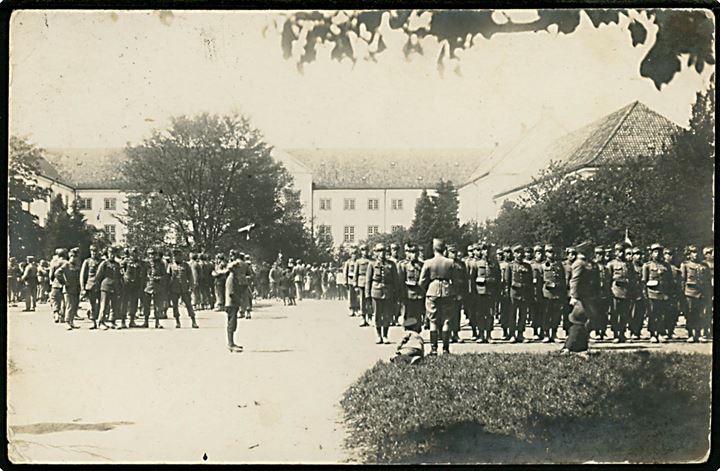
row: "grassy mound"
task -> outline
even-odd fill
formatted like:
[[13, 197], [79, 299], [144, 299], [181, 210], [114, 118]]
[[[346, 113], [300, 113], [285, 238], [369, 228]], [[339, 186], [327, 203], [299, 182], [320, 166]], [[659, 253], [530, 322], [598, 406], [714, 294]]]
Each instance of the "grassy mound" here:
[[636, 352], [604, 352], [588, 359], [550, 354], [466, 354], [430, 358], [418, 365], [401, 365], [379, 362], [347, 390], [342, 401], [347, 429], [346, 446], [358, 461], [370, 463], [556, 463], [599, 462], [683, 462], [703, 459], [709, 448], [711, 356], [707, 355]]

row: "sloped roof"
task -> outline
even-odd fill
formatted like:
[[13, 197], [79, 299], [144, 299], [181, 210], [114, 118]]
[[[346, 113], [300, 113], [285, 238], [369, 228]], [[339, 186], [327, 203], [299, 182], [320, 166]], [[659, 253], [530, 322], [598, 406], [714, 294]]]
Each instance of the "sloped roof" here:
[[127, 158], [123, 148], [65, 148], [61, 149], [47, 149], [47, 158], [61, 176], [64, 182], [77, 189], [122, 189], [123, 185], [120, 176], [120, 167]]
[[51, 180], [60, 182], [66, 185], [69, 185], [62, 176], [52, 164], [44, 157], [40, 157], [38, 160], [38, 168], [40, 175], [41, 175]]
[[[557, 139], [545, 147], [536, 148], [537, 161], [543, 161], [545, 166], [554, 160], [570, 172], [584, 168], [611, 165], [622, 165], [628, 158], [640, 156], [651, 156], [672, 144], [672, 137], [680, 131], [680, 127], [663, 116], [655, 112], [638, 100], [620, 109], [572, 132]], [[528, 172], [516, 180], [513, 185], [495, 194], [496, 197], [519, 191], [531, 185], [538, 172]], [[503, 159], [511, 164], [519, 159], [511, 152]]]
[[490, 151], [479, 149], [387, 149], [371, 148], [327, 149], [292, 149], [287, 151], [312, 170], [314, 187], [321, 189], [427, 188], [434, 187], [441, 179], [452, 182], [458, 187], [464, 184], [483, 160], [489, 155]]

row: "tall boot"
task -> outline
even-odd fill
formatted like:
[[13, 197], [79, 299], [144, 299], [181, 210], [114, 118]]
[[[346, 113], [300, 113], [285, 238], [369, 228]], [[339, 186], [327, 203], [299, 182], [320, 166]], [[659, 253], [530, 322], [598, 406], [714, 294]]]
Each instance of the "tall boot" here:
[[383, 342], [382, 331], [382, 327], [380, 326], [376, 326], [377, 339], [376, 343], [378, 344], [382, 344]]
[[199, 328], [198, 323], [197, 325], [196, 319], [197, 318], [193, 317], [191, 319], [191, 327], [194, 328]]
[[234, 332], [227, 330], [227, 345], [229, 349], [231, 349], [236, 346], [234, 340]]
[[443, 330], [442, 333], [443, 353], [449, 353], [449, 349], [451, 333], [449, 330]]
[[430, 334], [431, 351], [430, 354], [433, 355], [437, 355], [438, 345], [438, 331], [432, 331], [431, 329]]
[[389, 343], [388, 338], [389, 331], [389, 327], [383, 327], [382, 329], [383, 337], [384, 341], [388, 343]]

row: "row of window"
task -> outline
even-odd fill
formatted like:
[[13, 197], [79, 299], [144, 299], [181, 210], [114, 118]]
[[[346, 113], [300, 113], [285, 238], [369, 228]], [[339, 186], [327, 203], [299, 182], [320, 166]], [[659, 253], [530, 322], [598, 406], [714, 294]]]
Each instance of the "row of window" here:
[[[331, 210], [332, 206], [332, 200], [329, 198], [321, 198], [319, 201], [319, 210]], [[343, 210], [355, 210], [355, 198], [344, 198]], [[391, 210], [403, 210], [403, 199], [391, 199]], [[368, 210], [379, 210], [379, 199], [372, 198], [368, 200]]]
[[[355, 243], [355, 226], [344, 226], [343, 237], [344, 243]], [[331, 235], [331, 225], [318, 225], [318, 236], [323, 237]], [[379, 225], [369, 225], [367, 228], [367, 238], [380, 233], [379, 232]], [[391, 228], [391, 232], [396, 232], [404, 229], [404, 226], [400, 225], [393, 225]]]
[[[80, 210], [92, 210], [92, 198], [78, 198], [78, 205]], [[104, 198], [104, 210], [116, 210], [117, 206], [117, 198]]]

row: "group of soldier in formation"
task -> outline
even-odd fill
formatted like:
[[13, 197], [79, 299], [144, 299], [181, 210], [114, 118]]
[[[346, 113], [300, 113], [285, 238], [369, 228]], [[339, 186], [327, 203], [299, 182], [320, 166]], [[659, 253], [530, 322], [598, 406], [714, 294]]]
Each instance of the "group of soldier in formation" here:
[[[674, 338], [679, 315], [685, 316], [689, 343], [711, 340], [712, 313], [713, 247], [705, 247], [701, 261], [696, 245], [689, 245], [684, 252], [685, 257], [679, 267], [673, 264], [674, 252], [656, 242], [646, 250], [623, 243], [615, 244], [612, 248], [594, 247], [588, 242], [566, 249], [564, 260], [560, 260], [555, 248], [549, 244], [524, 247], [520, 244], [498, 250], [485, 241], [470, 245], [464, 258], [455, 246], [447, 246], [438, 238], [433, 243], [434, 257], [422, 261], [417, 245], [406, 244], [404, 260], [399, 255], [399, 245], [391, 244], [389, 256], [383, 243], [374, 246], [372, 259], [365, 244], [354, 248], [343, 269], [349, 292], [350, 315], [362, 315], [364, 327], [373, 316], [378, 343], [388, 343], [388, 330], [403, 314], [406, 328], [429, 329], [431, 353], [436, 355], [441, 338], [443, 351], [449, 353], [449, 343], [471, 340], [480, 343], [490, 343], [496, 318], [503, 332], [502, 340], [516, 342], [539, 341], [549, 343], [558, 340], [560, 326], [565, 334], [564, 351], [586, 351], [589, 337], [602, 341], [610, 329], [614, 343], [623, 343], [629, 339], [640, 340], [645, 322], [652, 342], [666, 342]], [[459, 339], [461, 312], [467, 317], [472, 331], [471, 339]], [[526, 337], [528, 327], [532, 329], [533, 340]]]
[[[161, 328], [171, 306], [176, 328], [181, 328], [179, 303], [183, 303], [193, 328], [197, 328], [196, 309], [214, 309], [227, 312], [227, 346], [230, 351], [243, 351], [234, 341], [238, 318], [251, 319], [253, 297], [282, 299], [283, 303], [291, 306], [304, 297], [349, 300], [349, 315], [362, 317], [361, 327], [374, 323], [378, 344], [387, 343], [389, 327], [398, 325], [401, 315], [408, 330], [429, 330], [431, 354], [436, 354], [440, 340], [446, 353], [451, 343], [469, 341], [491, 343], [494, 326], [499, 323], [504, 341], [525, 342], [528, 327], [532, 329], [532, 340], [550, 343], [559, 339], [561, 327], [568, 351], [586, 350], [589, 335], [603, 341], [609, 328], [615, 343], [641, 339], [641, 332], [645, 326], [652, 342], [666, 342], [674, 338], [679, 315], [685, 316], [688, 343], [710, 340], [712, 324], [713, 247], [704, 247], [701, 260], [696, 246], [686, 246], [682, 263], [676, 267], [672, 250], [655, 243], [645, 250], [621, 242], [612, 248], [594, 247], [587, 243], [565, 249], [565, 257], [561, 261], [552, 245], [496, 247], [484, 240], [468, 246], [465, 257], [457, 247], [433, 240], [433, 257], [425, 260], [419, 246], [406, 243], [402, 257], [399, 244], [376, 244], [370, 254], [368, 245], [352, 246], [347, 261], [307, 265], [299, 259], [284, 259], [281, 253], [272, 264], [254, 264], [249, 255], [235, 250], [212, 257], [204, 253], [189, 253], [174, 248], [165, 255], [159, 249], [150, 248], [143, 257], [138, 249], [112, 246], [103, 251], [91, 245], [90, 256], [81, 262], [78, 248], [56, 250], [52, 260], [37, 263], [31, 255], [20, 266], [11, 258], [8, 270], [8, 299], [11, 304], [24, 297], [26, 311], [34, 311], [37, 300], [50, 302], [55, 323], [65, 323], [68, 330], [75, 330], [80, 300], [89, 300], [90, 329], [148, 328], [152, 310], [155, 328]], [[471, 339], [460, 338], [462, 312], [468, 320], [472, 334]]]

